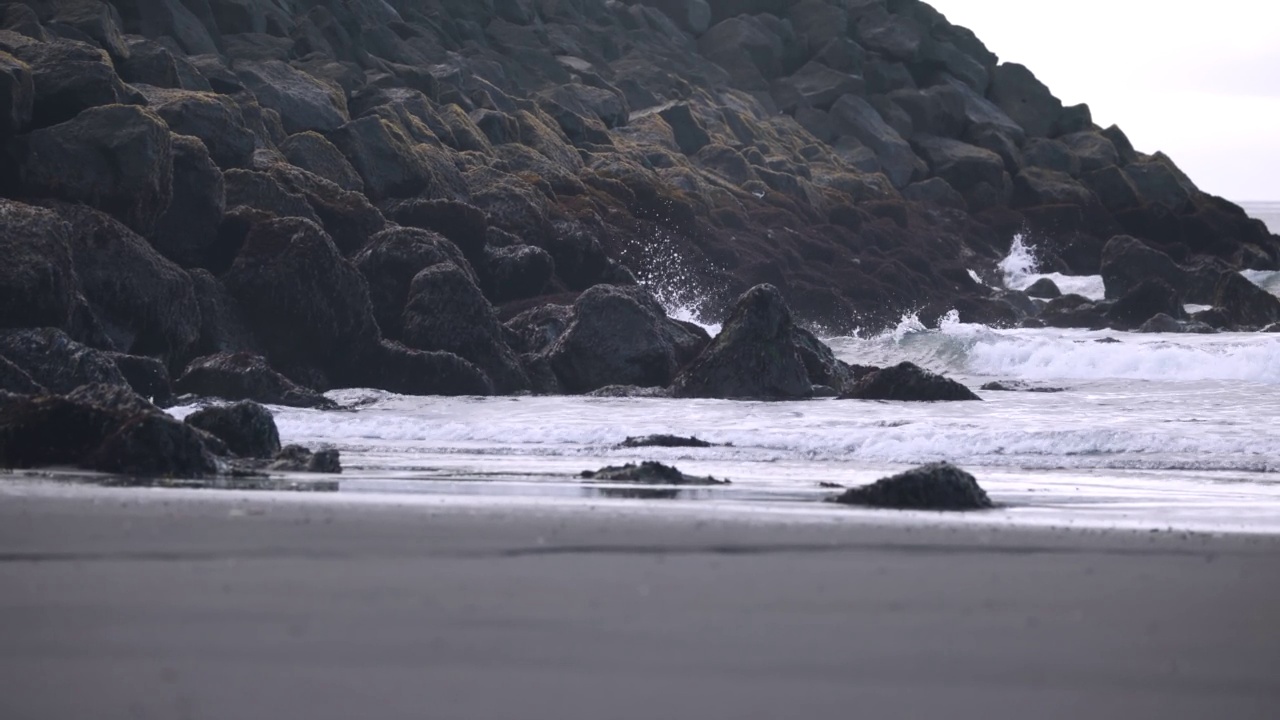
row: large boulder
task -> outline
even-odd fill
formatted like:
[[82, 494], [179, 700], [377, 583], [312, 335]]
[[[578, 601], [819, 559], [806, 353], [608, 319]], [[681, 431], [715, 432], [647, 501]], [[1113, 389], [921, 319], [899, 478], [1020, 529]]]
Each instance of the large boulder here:
[[125, 102], [132, 93], [117, 76], [108, 53], [89, 44], [70, 40], [56, 39], [45, 43], [22, 39], [12, 42], [17, 36], [11, 35], [0, 41], [0, 51], [6, 51], [29, 67], [33, 83], [33, 91], [30, 121], [32, 127], [41, 128], [67, 121], [86, 109]]
[[190, 277], [179, 267], [164, 257], [143, 239], [113, 218], [86, 206], [53, 201], [49, 205], [71, 225], [70, 246], [83, 293], [101, 326], [116, 348], [136, 355], [151, 355], [172, 363], [184, 363], [200, 334], [201, 320], [199, 307]]
[[674, 381], [673, 392], [676, 397], [783, 400], [810, 398], [813, 394], [813, 386], [804, 362], [794, 343], [794, 326], [790, 310], [776, 287], [765, 284], [750, 289], [739, 298], [719, 334], [694, 361], [687, 366]]
[[425, 145], [413, 141], [400, 125], [377, 116], [364, 116], [340, 127], [326, 136], [340, 150], [361, 178], [366, 193], [375, 203], [390, 198], [410, 198], [425, 193], [439, 193], [442, 183], [436, 176]]
[[324, 228], [340, 251], [348, 256], [362, 249], [372, 237], [384, 229], [387, 224], [381, 212], [360, 192], [344, 190], [336, 184], [309, 172], [280, 162], [271, 166], [267, 172], [285, 191], [299, 195], [307, 202]]
[[852, 136], [875, 153], [883, 171], [895, 187], [905, 187], [925, 164], [915, 155], [909, 143], [887, 124], [875, 108], [864, 99], [855, 95], [845, 95], [835, 102], [830, 111], [836, 134]]
[[150, 108], [166, 122], [174, 133], [196, 137], [205, 144], [213, 161], [223, 170], [248, 167], [255, 148], [255, 136], [246, 126], [246, 121], [240, 106], [230, 97], [209, 92], [141, 87]]
[[25, 63], [5, 52], [0, 51], [0, 141], [25, 130], [31, 121], [35, 94], [31, 68]]
[[194, 354], [200, 356], [226, 352], [257, 351], [257, 344], [244, 321], [238, 302], [228, 293], [223, 283], [206, 270], [193, 269], [188, 271], [200, 310], [200, 334]]
[[10, 402], [0, 403], [0, 467], [25, 468], [52, 465], [80, 465], [113, 433], [125, 423], [138, 416], [161, 414], [158, 409], [120, 385], [83, 385], [72, 392], [66, 391], [62, 394], [22, 397]]
[[263, 106], [277, 111], [286, 132], [291, 134], [309, 131], [328, 132], [338, 129], [350, 119], [342, 90], [278, 60], [256, 61], [238, 60], [233, 65], [234, 71]]
[[111, 215], [142, 236], [151, 234], [170, 201], [172, 194], [173, 160], [171, 134], [166, 124], [152, 112], [135, 106], [111, 105], [86, 110], [67, 122], [30, 133], [19, 141], [21, 146], [18, 174], [23, 192], [31, 196], [56, 198], [84, 203]]
[[972, 475], [946, 462], [925, 465], [862, 487], [851, 489], [830, 500], [834, 503], [892, 509], [957, 511], [990, 509], [995, 506]]
[[1280, 321], [1280, 300], [1248, 280], [1236, 272], [1227, 272], [1222, 274], [1215, 288], [1213, 300], [1213, 304], [1230, 326], [1242, 329], [1261, 329]]
[[278, 430], [271, 412], [260, 404], [250, 401], [241, 401], [228, 405], [207, 407], [189, 415], [183, 420], [188, 424], [213, 435], [225, 443], [230, 451], [241, 457], [272, 458], [282, 450]]
[[555, 273], [555, 263], [551, 255], [544, 249], [529, 245], [513, 245], [504, 247], [485, 248], [484, 270], [482, 274], [482, 288], [487, 296], [495, 303], [503, 303], [542, 295]]
[[510, 342], [520, 353], [541, 354], [555, 343], [573, 321], [574, 317], [573, 306], [549, 303], [525, 310], [509, 320], [504, 325], [509, 334]]
[[965, 386], [938, 374], [923, 369], [909, 362], [903, 362], [898, 365], [870, 372], [840, 396], [845, 399], [911, 401], [968, 401], [981, 399]]
[[423, 350], [451, 352], [473, 363], [492, 379], [496, 393], [505, 394], [527, 389], [530, 384], [516, 355], [504, 340], [501, 326], [493, 309], [473, 281], [455, 264], [447, 262], [430, 266], [418, 273], [411, 282], [403, 318], [403, 341], [407, 346]]
[[71, 227], [51, 211], [0, 198], [0, 255], [4, 260], [0, 264], [0, 327], [69, 327], [77, 301], [78, 282], [69, 244]]
[[47, 389], [38, 383], [22, 368], [0, 355], [0, 391], [20, 395], [31, 395], [47, 393]]
[[339, 150], [322, 135], [311, 131], [291, 135], [279, 148], [291, 164], [336, 184], [344, 190], [359, 192], [363, 192], [365, 186], [359, 175]]
[[148, 413], [138, 415], [122, 424], [101, 443], [83, 462], [84, 467], [102, 472], [141, 477], [197, 478], [215, 475], [218, 469], [216, 461], [199, 432], [194, 428], [164, 414]]
[[306, 408], [333, 408], [334, 403], [315, 391], [297, 384], [272, 369], [263, 357], [247, 352], [232, 353], [228, 352], [202, 357], [192, 361], [174, 386], [177, 393], [235, 401], [250, 400], [264, 404]]
[[253, 308], [244, 318], [274, 366], [284, 369], [286, 374], [303, 369], [318, 369], [328, 374], [331, 380], [340, 384], [352, 370], [349, 366], [362, 349], [376, 343], [380, 336], [371, 308], [367, 286], [356, 267], [342, 257], [328, 235], [316, 224], [299, 218], [281, 218], [254, 225], [231, 269], [223, 279], [231, 295], [245, 308]]
[[51, 328], [0, 330], [0, 354], [22, 370], [35, 382], [54, 393], [67, 393], [83, 385], [100, 384], [128, 388], [129, 384], [111, 358], [105, 353], [74, 341], [60, 330]]
[[1165, 281], [1158, 278], [1150, 278], [1143, 281], [1116, 301], [1107, 311], [1107, 318], [1114, 328], [1121, 330], [1132, 330], [1140, 327], [1154, 316], [1164, 315], [1177, 319], [1186, 319], [1181, 295]]
[[460, 269], [473, 283], [477, 281], [462, 253], [455, 244], [433, 232], [415, 228], [393, 227], [375, 235], [363, 250], [352, 258], [352, 262], [366, 279], [375, 317], [385, 337], [396, 339], [401, 336], [403, 325], [403, 314], [408, 301], [410, 284], [416, 275], [426, 268], [443, 263], [451, 263]]
[[131, 355], [115, 352], [107, 352], [107, 356], [116, 364], [117, 368], [135, 393], [158, 405], [169, 405], [172, 399], [172, 391], [169, 372], [165, 364], [153, 357]]
[[471, 395], [484, 396], [494, 394], [493, 384], [484, 372], [468, 361], [452, 353], [441, 351], [426, 351], [411, 349], [393, 341], [382, 341], [360, 357], [360, 363], [352, 383], [408, 395], [431, 395], [454, 396]]
[[161, 254], [183, 267], [209, 267], [212, 263], [211, 253], [219, 238], [218, 231], [225, 208], [225, 187], [222, 173], [212, 159], [204, 143], [195, 137], [176, 135], [172, 138], [173, 152], [172, 198], [166, 210], [157, 223], [151, 242]]
[[982, 183], [1001, 189], [1005, 184], [1005, 163], [997, 153], [959, 141], [940, 137], [923, 137], [916, 140], [914, 146], [929, 166], [931, 172], [944, 180], [952, 187], [963, 194]]
[[995, 67], [992, 72], [988, 98], [1026, 131], [1029, 137], [1050, 137], [1063, 110], [1063, 104], [1025, 66], [1015, 63], [1005, 63]]
[[438, 233], [458, 247], [467, 258], [483, 258], [489, 224], [484, 212], [475, 206], [457, 200], [413, 198], [393, 204], [388, 211], [388, 217], [402, 226], [427, 230]]
[[[1120, 235], [1110, 239], [1102, 250], [1101, 272], [1107, 298], [1117, 299], [1129, 293], [1145, 280], [1158, 279], [1177, 289], [1185, 287], [1187, 283], [1187, 273], [1168, 255], [1131, 236]], [[1200, 298], [1187, 297], [1187, 302], [1203, 302]]]
[[583, 393], [611, 385], [632, 385], [644, 387], [660, 387], [670, 384], [680, 369], [700, 352], [707, 341], [688, 328], [667, 318], [665, 311], [646, 289], [635, 286], [598, 285], [581, 294], [574, 305], [572, 321], [545, 353], [566, 392]]

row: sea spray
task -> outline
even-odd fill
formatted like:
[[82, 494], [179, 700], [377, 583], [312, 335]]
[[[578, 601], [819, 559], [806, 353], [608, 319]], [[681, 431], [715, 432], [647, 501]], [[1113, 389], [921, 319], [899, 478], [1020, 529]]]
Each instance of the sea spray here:
[[1025, 236], [1022, 233], [1015, 235], [1009, 254], [997, 265], [1004, 278], [1005, 288], [1013, 290], [1025, 290], [1042, 278], [1050, 279], [1063, 294], [1077, 294], [1092, 300], [1102, 300], [1105, 296], [1105, 287], [1101, 277], [1096, 275], [1084, 276], [1075, 276], [1054, 272], [1048, 273], [1040, 272], [1040, 261], [1034, 248], [1029, 245]]

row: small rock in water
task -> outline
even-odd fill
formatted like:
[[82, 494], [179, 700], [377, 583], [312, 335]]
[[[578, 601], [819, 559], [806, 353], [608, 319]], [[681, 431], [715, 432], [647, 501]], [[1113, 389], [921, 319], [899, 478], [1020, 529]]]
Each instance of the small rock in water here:
[[1122, 341], [1112, 337], [1106, 337], [1095, 340], [1096, 343], [1105, 344], [1120, 344]]
[[980, 389], [987, 391], [1016, 392], [1057, 393], [1066, 391], [1066, 388], [1058, 387], [1036, 386], [1020, 381], [994, 381], [983, 385]]
[[694, 437], [683, 437], [665, 434], [650, 435], [635, 437], [628, 437], [621, 443], [619, 447], [682, 447], [703, 448], [712, 447], [713, 444]]
[[597, 471], [582, 471], [581, 478], [599, 481], [680, 485], [720, 485], [731, 484], [726, 480], [719, 480], [713, 477], [699, 477], [686, 475], [673, 467], [649, 460], [638, 465], [631, 463], [621, 466], [609, 466]]
[[916, 401], [964, 401], [981, 399], [965, 386], [943, 376], [923, 369], [909, 362], [903, 362], [896, 366], [882, 369], [867, 375], [840, 397], [844, 399]]
[[288, 445], [281, 449], [274, 460], [265, 469], [273, 471], [340, 474], [342, 472], [339, 451], [335, 449], [322, 449], [313, 453], [306, 448], [298, 445]]
[[672, 394], [670, 388], [664, 387], [642, 387], [631, 385], [609, 385], [587, 393], [587, 397], [610, 398], [670, 398]]
[[972, 475], [948, 463], [943, 462], [925, 465], [895, 476], [879, 480], [869, 485], [851, 489], [829, 500], [834, 503], [882, 508], [956, 511], [990, 509], [995, 506]]

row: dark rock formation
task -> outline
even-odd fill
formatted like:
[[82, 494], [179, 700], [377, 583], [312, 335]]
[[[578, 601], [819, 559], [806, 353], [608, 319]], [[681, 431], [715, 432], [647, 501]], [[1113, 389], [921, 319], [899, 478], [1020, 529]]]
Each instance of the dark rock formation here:
[[163, 414], [148, 413], [135, 416], [123, 424], [106, 438], [84, 461], [84, 466], [90, 469], [122, 475], [198, 478], [215, 474], [217, 470], [216, 461], [199, 434], [191, 427]]
[[1215, 287], [1212, 306], [1222, 312], [1224, 319], [1231, 327], [1241, 329], [1260, 329], [1280, 321], [1280, 300], [1255, 285], [1237, 273], [1224, 273]]
[[898, 365], [870, 372], [840, 396], [844, 399], [914, 401], [961, 401], [981, 399], [965, 386], [938, 374], [923, 369], [909, 362], [903, 362]]
[[790, 311], [777, 289], [770, 285], [760, 285], [750, 290], [740, 298], [721, 332], [701, 354], [676, 378], [673, 388], [676, 397], [706, 397], [740, 399], [799, 399], [812, 397], [813, 391], [808, 372], [794, 341], [795, 330]]
[[271, 412], [253, 401], [241, 401], [230, 405], [208, 407], [187, 416], [184, 421], [191, 426], [206, 431], [223, 441], [231, 452], [241, 457], [260, 458], [273, 458], [280, 452], [281, 446], [278, 431]]
[[1062, 296], [1062, 292], [1052, 280], [1048, 278], [1040, 278], [1027, 288], [1025, 292], [1029, 297], [1051, 300]]
[[630, 463], [622, 466], [609, 466], [596, 471], [583, 471], [580, 477], [598, 482], [611, 482], [645, 484], [680, 485], [722, 485], [731, 484], [726, 480], [719, 480], [713, 477], [699, 477], [686, 475], [676, 468], [652, 461], [644, 461], [638, 465]]
[[1165, 315], [1175, 318], [1186, 318], [1182, 300], [1177, 291], [1164, 281], [1159, 279], [1145, 280], [1114, 303], [1106, 314], [1114, 329], [1131, 330], [1141, 326], [1156, 315]]
[[302, 472], [332, 474], [341, 474], [340, 452], [335, 449], [323, 449], [313, 452], [304, 447], [297, 445], [288, 445], [281, 449], [272, 462], [266, 466], [266, 470], [281, 472]]
[[105, 353], [111, 359], [134, 392], [161, 407], [169, 405], [173, 398], [169, 372], [164, 364], [155, 358], [143, 356], [136, 356], [113, 352]]
[[869, 485], [851, 489], [830, 500], [840, 504], [896, 509], [958, 511], [991, 509], [995, 506], [972, 475], [948, 463], [943, 462], [925, 465], [895, 476], [879, 480]]
[[25, 372], [33, 381], [55, 393], [68, 393], [83, 385], [99, 384], [128, 388], [128, 383], [110, 356], [103, 352], [77, 343], [61, 331], [53, 328], [0, 330], [0, 355]]
[[1020, 381], [995, 381], [984, 384], [981, 389], [985, 391], [1008, 392], [1021, 392], [1052, 393], [1065, 392], [1067, 388], [1039, 386]]
[[0, 256], [5, 259], [0, 265], [0, 327], [44, 327], [69, 328], [77, 299], [78, 281], [69, 246], [71, 229], [56, 213], [0, 198]]
[[668, 447], [701, 448], [713, 447], [713, 444], [694, 437], [685, 437], [663, 434], [656, 435], [628, 437], [618, 446], [631, 448], [640, 447]]
[[264, 404], [324, 409], [335, 407], [334, 403], [315, 391], [298, 385], [271, 368], [261, 356], [243, 353], [223, 353], [199, 358], [191, 362], [174, 386], [177, 393], [235, 401], [250, 400]]

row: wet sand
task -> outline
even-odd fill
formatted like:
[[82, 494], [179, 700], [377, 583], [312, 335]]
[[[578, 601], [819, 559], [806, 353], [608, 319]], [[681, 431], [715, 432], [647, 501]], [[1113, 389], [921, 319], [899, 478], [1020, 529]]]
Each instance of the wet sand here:
[[299, 494], [111, 490], [0, 479], [0, 718], [306, 718], [594, 719], [715, 718], [1273, 718], [1280, 703], [1280, 538], [874, 522], [863, 515], [803, 520], [766, 512], [717, 515], [631, 502], [522, 504], [434, 498], [411, 504]]

